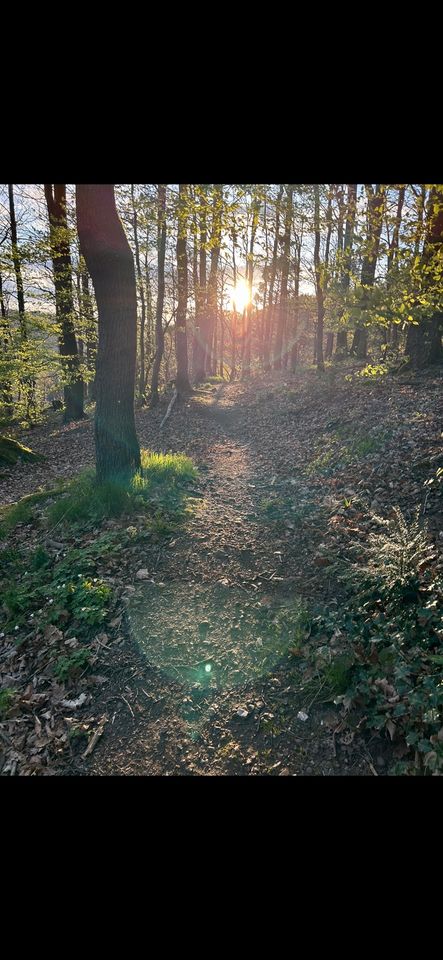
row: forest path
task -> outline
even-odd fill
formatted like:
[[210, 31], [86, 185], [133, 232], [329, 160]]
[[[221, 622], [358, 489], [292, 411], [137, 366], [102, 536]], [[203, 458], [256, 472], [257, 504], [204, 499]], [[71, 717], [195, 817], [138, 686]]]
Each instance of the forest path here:
[[[397, 503], [411, 515], [423, 498], [423, 480], [441, 455], [441, 376], [363, 383], [300, 371], [297, 376], [269, 375], [217, 387], [207, 384], [175, 408], [162, 429], [167, 400], [156, 409], [135, 412], [141, 446], [157, 452], [187, 453], [198, 468], [198, 481], [189, 487], [188, 510], [181, 524], [172, 527], [161, 518], [156, 531], [144, 514], [108, 520], [94, 528], [58, 528], [56, 542], [37, 503], [34, 520], [17, 524], [9, 543], [25, 553], [43, 545], [55, 559], [77, 548], [81, 555], [109, 531], [115, 547], [98, 558], [93, 570], [113, 587], [112, 615], [100, 634], [90, 636], [91, 669], [67, 686], [70, 700], [85, 692], [86, 702], [65, 715], [57, 699], [67, 692], [53, 690], [57, 737], [53, 746], [42, 746], [42, 771], [67, 775], [372, 775], [386, 766], [386, 740], [343, 730], [342, 714], [325, 691], [310, 651], [327, 649], [329, 635], [316, 635], [315, 618], [319, 613], [337, 610], [345, 593], [334, 570], [337, 559], [349, 562], [350, 550], [367, 538], [373, 511], [384, 514]], [[0, 498], [7, 503], [94, 465], [93, 420], [65, 427], [53, 416], [21, 439], [48, 458], [34, 465], [18, 464], [0, 477]], [[41, 660], [55, 655], [37, 632], [18, 664], [19, 684], [35, 680], [49, 698], [54, 684], [51, 664], [42, 673]], [[26, 703], [13, 728], [20, 772], [30, 762], [20, 732], [29, 728]], [[426, 517], [437, 538], [442, 528], [441, 498], [433, 490], [426, 494]], [[6, 637], [5, 658], [11, 655], [11, 638]], [[76, 738], [68, 738], [74, 723]]]
[[[269, 472], [277, 453], [268, 431], [251, 431], [250, 385], [224, 383], [215, 395], [197, 392], [188, 403], [178, 408], [164, 430], [162, 449], [186, 447], [186, 436], [192, 436], [200, 475], [199, 491], [186, 527], [153, 554], [151, 548], [136, 550], [124, 598], [129, 641], [113, 657], [112, 686], [102, 695], [107, 729], [89, 761], [74, 767], [72, 773], [143, 775], [230, 775], [330, 774], [368, 773], [366, 759], [360, 755], [350, 767], [347, 757], [337, 759], [332, 730], [337, 718], [329, 708], [310, 709], [317, 693], [308, 686], [304, 692], [304, 680], [290, 651], [304, 628], [302, 605], [295, 582], [307, 577], [303, 556], [303, 538], [298, 536], [290, 519], [268, 517], [266, 504], [278, 478]], [[137, 581], [137, 570], [147, 570], [147, 581]], [[300, 710], [310, 715], [308, 721], [297, 717]]]

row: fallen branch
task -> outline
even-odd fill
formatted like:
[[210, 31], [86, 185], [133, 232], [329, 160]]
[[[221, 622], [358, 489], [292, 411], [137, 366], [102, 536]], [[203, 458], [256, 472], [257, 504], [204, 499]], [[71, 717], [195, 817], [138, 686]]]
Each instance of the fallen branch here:
[[165, 423], [169, 417], [171, 413], [173, 407], [178, 395], [178, 393], [177, 389], [175, 389], [171, 400], [169, 404], [165, 415], [163, 419], [160, 424], [160, 429], [162, 429]]
[[100, 724], [98, 728], [93, 735], [86, 749], [83, 754], [83, 758], [87, 757], [93, 750], [96, 744], [102, 735], [104, 731], [105, 723], [106, 725], [107, 720], [103, 720]]

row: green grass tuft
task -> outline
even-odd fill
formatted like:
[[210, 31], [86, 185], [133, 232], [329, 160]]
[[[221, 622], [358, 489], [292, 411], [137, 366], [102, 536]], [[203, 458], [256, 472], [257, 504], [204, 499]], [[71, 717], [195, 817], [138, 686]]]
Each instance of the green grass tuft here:
[[186, 486], [197, 478], [197, 472], [190, 459], [183, 454], [158, 454], [143, 450], [141, 456], [142, 474], [137, 474], [128, 482], [115, 480], [97, 483], [93, 471], [86, 471], [72, 481], [63, 497], [51, 507], [48, 513], [49, 524], [53, 528], [61, 523], [71, 524], [96, 523], [110, 517], [129, 516], [140, 511], [144, 508], [149, 508], [151, 513], [155, 514], [160, 510], [168, 514], [180, 512], [186, 493]]
[[25, 496], [15, 503], [0, 507], [0, 539], [4, 539], [18, 524], [30, 522], [34, 516], [34, 508], [36, 505], [52, 498], [60, 496], [64, 489], [63, 485], [61, 485], [51, 490], [41, 491]]

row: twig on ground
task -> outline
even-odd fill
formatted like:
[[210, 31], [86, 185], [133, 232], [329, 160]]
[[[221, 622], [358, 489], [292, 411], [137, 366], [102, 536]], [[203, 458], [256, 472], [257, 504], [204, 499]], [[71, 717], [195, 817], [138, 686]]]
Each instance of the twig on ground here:
[[129, 703], [126, 698], [122, 695], [120, 697], [125, 703], [128, 707], [133, 718], [135, 719], [135, 716], [133, 711]]
[[160, 430], [161, 430], [169, 417], [171, 413], [173, 407], [178, 395], [177, 389], [175, 389], [173, 395], [169, 404], [165, 415], [160, 424]]

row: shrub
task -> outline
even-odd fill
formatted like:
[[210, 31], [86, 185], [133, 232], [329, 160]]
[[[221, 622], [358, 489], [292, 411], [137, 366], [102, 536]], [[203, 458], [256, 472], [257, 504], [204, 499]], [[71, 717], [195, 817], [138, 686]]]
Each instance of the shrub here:
[[443, 580], [432, 564], [433, 548], [419, 524], [418, 513], [409, 524], [398, 508], [389, 522], [377, 517], [381, 531], [370, 535], [367, 550], [367, 563], [361, 568], [356, 567], [349, 585], [350, 595], [347, 603], [335, 614], [328, 613], [313, 622], [312, 637], [308, 658], [315, 661], [319, 640], [324, 644], [325, 636], [329, 639], [331, 662], [323, 671], [327, 681], [333, 680], [339, 695], [335, 701], [341, 704], [350, 724], [359, 719], [359, 726], [389, 738], [396, 749], [397, 759], [390, 772], [396, 774], [443, 774]]

